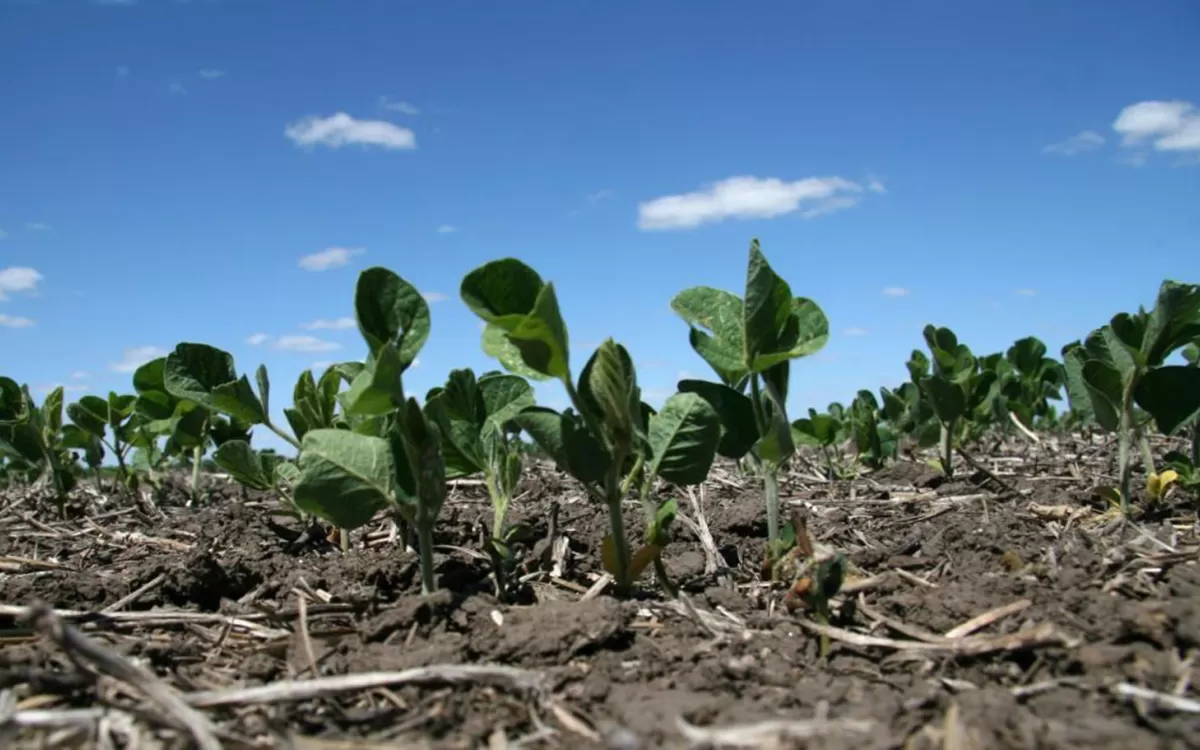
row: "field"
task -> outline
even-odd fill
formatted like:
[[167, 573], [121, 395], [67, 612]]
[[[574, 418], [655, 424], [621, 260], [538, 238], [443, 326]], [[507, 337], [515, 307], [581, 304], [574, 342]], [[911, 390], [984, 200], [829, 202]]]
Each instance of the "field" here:
[[[979, 357], [947, 327], [927, 325], [907, 364], [908, 382], [789, 417], [789, 386], [830, 336], [824, 311], [777, 276], [753, 241], [743, 296], [707, 287], [686, 288], [670, 302], [715, 380], [683, 379], [661, 404], [646, 404], [629, 351], [608, 338], [576, 369], [554, 286], [516, 258], [489, 262], [464, 277], [459, 296], [484, 324], [481, 346], [504, 370], [456, 369], [420, 399], [405, 390], [403, 377], [432, 331], [429, 306], [413, 286], [385, 267], [363, 270], [355, 290], [355, 319], [368, 355], [301, 374], [280, 417], [266, 367], [240, 375], [229, 352], [191, 341], [135, 370], [132, 392], [65, 403], [61, 386], [37, 403], [27, 386], [0, 376], [0, 744], [5, 747], [392, 748], [1011, 748], [1179, 748], [1200, 746], [1200, 707], [1194, 686], [1200, 634], [1200, 424], [1200, 286], [1163, 281], [1152, 309], [1120, 314], [1052, 357], [1034, 336]], [[560, 384], [571, 406], [561, 412], [535, 403], [534, 380]], [[266, 431], [294, 447], [294, 456], [259, 447]]]
[[[648, 592], [623, 602], [610, 596], [593, 561], [607, 524], [564, 475], [542, 465], [523, 477], [512, 515], [531, 524], [543, 554], [525, 577], [522, 601], [504, 605], [491, 596], [487, 563], [472, 551], [491, 512], [485, 492], [472, 486], [454, 488], [436, 537], [439, 593], [422, 596], [416, 554], [398, 549], [385, 523], [362, 530], [364, 549], [346, 557], [325, 539], [299, 540], [303, 529], [259, 512], [253, 496], [218, 476], [204, 478], [212, 499], [200, 509], [186, 509], [186, 476], [160, 500], [112, 497], [79, 487], [62, 522], [45, 492], [12, 490], [0, 511], [0, 621], [5, 629], [0, 685], [9, 698], [7, 747], [58, 747], [121, 746], [179, 735], [180, 711], [147, 696], [146, 680], [168, 685], [198, 712], [224, 747], [469, 747], [1178, 748], [1198, 746], [1200, 708], [1191, 691], [1200, 641], [1200, 556], [1194, 511], [1164, 508], [1161, 517], [1133, 526], [1105, 513], [1089, 488], [1113, 470], [1112, 449], [1102, 438], [1006, 442], [960, 480], [946, 482], [921, 463], [899, 462], [855, 480], [828, 482], [794, 472], [781, 487], [785, 507], [805, 510], [813, 540], [846, 551], [853, 569], [836, 601], [828, 656], [818, 656], [820, 624], [780, 606], [782, 591], [758, 580], [764, 540], [760, 492], [730, 469], [719, 469], [687, 502], [665, 562], [683, 590], [677, 602]], [[28, 627], [13, 617], [34, 601], [55, 609]], [[123, 674], [137, 662], [149, 673]]]

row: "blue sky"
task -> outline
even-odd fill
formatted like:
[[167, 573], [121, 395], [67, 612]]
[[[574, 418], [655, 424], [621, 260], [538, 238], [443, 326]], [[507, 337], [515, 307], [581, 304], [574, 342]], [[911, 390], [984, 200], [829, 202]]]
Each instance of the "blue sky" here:
[[[505, 3], [378, 0], [0, 0], [0, 371], [39, 390], [65, 383], [72, 393], [129, 391], [129, 368], [184, 341], [203, 341], [232, 351], [243, 372], [267, 363], [280, 402], [302, 368], [364, 354], [356, 329], [343, 327], [359, 269], [389, 266], [431, 296], [434, 333], [407, 385], [421, 394], [455, 366], [492, 367], [478, 347], [479, 324], [457, 298], [461, 276], [486, 260], [514, 254], [558, 286], [580, 368], [591, 347], [610, 334], [631, 348], [650, 400], [660, 399], [684, 372], [708, 375], [667, 303], [678, 290], [701, 283], [740, 291], [748, 242], [754, 237], [796, 294], [815, 298], [832, 320], [827, 349], [793, 366], [793, 410], [903, 381], [905, 361], [926, 322], [950, 326], [981, 355], [1032, 333], [1056, 350], [1122, 310], [1149, 303], [1163, 278], [1200, 282], [1200, 6], [1191, 0], [1141, 4], [1019, 0], [1004, 3], [784, 2], [529, 0]], [[562, 405], [560, 389], [540, 389], [544, 403]]]

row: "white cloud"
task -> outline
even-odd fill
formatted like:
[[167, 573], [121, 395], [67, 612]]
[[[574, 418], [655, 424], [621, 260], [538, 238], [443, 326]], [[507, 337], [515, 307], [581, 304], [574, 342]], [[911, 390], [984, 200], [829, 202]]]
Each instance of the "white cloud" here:
[[881, 194], [887, 193], [887, 189], [883, 181], [878, 178], [870, 178], [867, 185], [867, 189], [874, 193]]
[[802, 204], [813, 204], [839, 197], [843, 193], [862, 192], [862, 186], [839, 177], [811, 178], [788, 182], [775, 178], [759, 178], [751, 176], [736, 176], [709, 185], [690, 193], [665, 196], [641, 203], [639, 207], [639, 227], [644, 230], [690, 229], [706, 223], [714, 223], [732, 219], [765, 219], [793, 213], [801, 208]]
[[72, 379], [88, 379], [92, 374], [86, 371], [79, 370], [72, 373], [71, 376]]
[[312, 336], [302, 335], [289, 335], [280, 337], [274, 344], [275, 348], [283, 350], [310, 353], [333, 351], [341, 348], [341, 343], [326, 341]]
[[850, 327], [843, 330], [843, 335], [849, 337], [858, 337], [867, 335], [867, 329], [860, 327]]
[[435, 231], [440, 234], [445, 234], [457, 232], [458, 228], [452, 225], [448, 224], [441, 224]]
[[909, 289], [902, 287], [888, 287], [881, 290], [883, 295], [893, 297], [901, 297], [906, 296], [910, 293]]
[[39, 283], [43, 278], [42, 274], [33, 268], [14, 266], [0, 269], [0, 300], [7, 299], [7, 293], [34, 291]]
[[1091, 130], [1085, 130], [1062, 141], [1050, 144], [1042, 148], [1042, 153], [1066, 156], [1073, 156], [1097, 149], [1105, 143], [1105, 138], [1100, 134]]
[[1150, 140], [1157, 151], [1200, 151], [1200, 110], [1193, 103], [1180, 100], [1165, 101], [1147, 100], [1125, 107], [1113, 123], [1112, 128], [1123, 137], [1123, 145], [1134, 147]]
[[393, 101], [387, 95], [379, 97], [378, 104], [383, 109], [413, 116], [420, 114], [420, 109], [408, 102], [404, 101]]
[[820, 202], [815, 205], [811, 208], [801, 212], [800, 216], [804, 219], [810, 219], [856, 206], [860, 201], [859, 196], [836, 196]]
[[1034, 296], [1038, 293], [1035, 289], [1027, 288], [1021, 288], [1014, 291], [1017, 296], [1031, 297]]
[[355, 328], [357, 324], [354, 317], [346, 316], [333, 319], [318, 319], [306, 324], [302, 325], [303, 328], [311, 330], [342, 330]]
[[173, 94], [182, 94], [186, 93], [185, 87], [179, 82], [171, 82], [168, 87], [168, 91]]
[[125, 350], [122, 359], [118, 362], [110, 364], [110, 370], [121, 373], [131, 373], [144, 364], [150, 361], [168, 355], [167, 351], [155, 346], [140, 346]]
[[52, 229], [51, 225], [41, 222], [27, 222], [25, 225], [26, 229], [30, 231], [48, 231]]
[[270, 335], [263, 333], [253, 333], [245, 339], [245, 343], [252, 346], [258, 346], [266, 342], [270, 339]]
[[285, 127], [285, 136], [299, 146], [308, 147], [323, 145], [334, 148], [350, 145], [377, 146], [388, 149], [412, 149], [416, 147], [415, 135], [413, 131], [382, 120], [359, 120], [342, 111], [328, 117], [307, 116]]
[[444, 301], [448, 298], [446, 295], [439, 292], [425, 292], [421, 294], [428, 303], [436, 303]]
[[35, 324], [33, 320], [29, 318], [20, 316], [11, 316], [0, 313], [0, 327], [17, 328], [24, 328], [31, 327]]
[[352, 248], [332, 247], [321, 251], [304, 256], [299, 259], [299, 266], [305, 270], [314, 271], [322, 271], [346, 265], [352, 257], [362, 254], [365, 250], [361, 248]]
[[199, 76], [207, 80], [213, 80], [225, 77], [225, 71], [217, 69], [201, 69], [198, 73]]

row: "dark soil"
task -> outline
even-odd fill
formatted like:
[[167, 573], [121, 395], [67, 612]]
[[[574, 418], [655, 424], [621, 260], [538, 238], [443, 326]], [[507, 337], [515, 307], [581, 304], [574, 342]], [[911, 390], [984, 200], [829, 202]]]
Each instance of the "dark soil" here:
[[[899, 748], [1199, 748], [1200, 559], [1195, 510], [1182, 495], [1129, 524], [1120, 523], [1088, 489], [1109, 467], [1066, 442], [1035, 454], [1014, 448], [963, 467], [962, 478], [945, 483], [921, 464], [901, 463], [852, 481], [816, 482], [796, 474], [785, 483], [785, 512], [802, 509], [816, 546], [846, 552], [852, 572], [835, 604], [827, 657], [810, 614], [781, 606], [787, 583], [769, 585], [758, 578], [767, 531], [757, 483], [726, 469], [696, 495], [716, 545], [707, 550], [692, 530], [697, 514], [686, 493], [677, 494], [683, 515], [664, 560], [684, 596], [676, 603], [654, 591], [652, 574], [628, 601], [596, 586], [606, 518], [569, 479], [546, 468], [529, 471], [509, 520], [530, 525], [525, 584], [512, 604], [496, 600], [487, 560], [474, 554], [492, 512], [481, 487], [456, 488], [439, 528], [439, 593], [422, 597], [415, 553], [405, 552], [387, 520], [355, 532], [349, 556], [319, 533], [306, 542], [296, 521], [266, 512], [274, 503], [213, 477], [207, 503], [188, 508], [182, 491], [151, 502], [81, 491], [64, 519], [34, 490], [9, 490], [0, 505], [0, 747], [41, 747], [50, 737], [69, 747], [189, 746], [188, 734], [125, 679], [98, 676], [81, 665], [89, 658], [47, 634], [59, 622], [175, 689], [215, 725], [223, 747], [639, 748], [716, 747]], [[277, 696], [255, 702], [234, 689], [314, 678], [323, 678], [434, 667], [414, 680], [389, 679], [373, 686], [334, 686], [320, 696]], [[501, 665], [526, 671], [449, 677], [445, 665]], [[35, 629], [21, 617], [36, 602], [58, 611]], [[546, 539], [553, 514], [569, 547], [560, 556]], [[989, 612], [992, 616], [963, 634], [952, 630]], [[640, 529], [640, 509], [630, 504], [628, 526]]]

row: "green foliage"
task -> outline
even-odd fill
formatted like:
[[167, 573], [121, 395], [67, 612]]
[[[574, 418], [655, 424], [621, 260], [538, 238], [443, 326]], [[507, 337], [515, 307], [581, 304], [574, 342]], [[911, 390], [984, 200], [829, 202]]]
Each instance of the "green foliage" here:
[[[678, 386], [706, 398], [721, 419], [721, 448], [725, 456], [741, 451], [741, 455], [749, 455], [762, 473], [767, 514], [769, 555], [774, 562], [786, 551], [779, 524], [778, 474], [795, 451], [793, 427], [788, 421], [786, 406], [791, 361], [818, 352], [828, 340], [828, 320], [818, 305], [810, 299], [793, 296], [789, 285], [772, 270], [756, 239], [749, 250], [743, 296], [705, 286], [692, 287], [679, 293], [671, 302], [672, 309], [689, 325], [689, 340], [693, 349], [713, 370], [721, 382], [698, 387], [687, 380]], [[749, 385], [749, 399], [743, 393]]]

